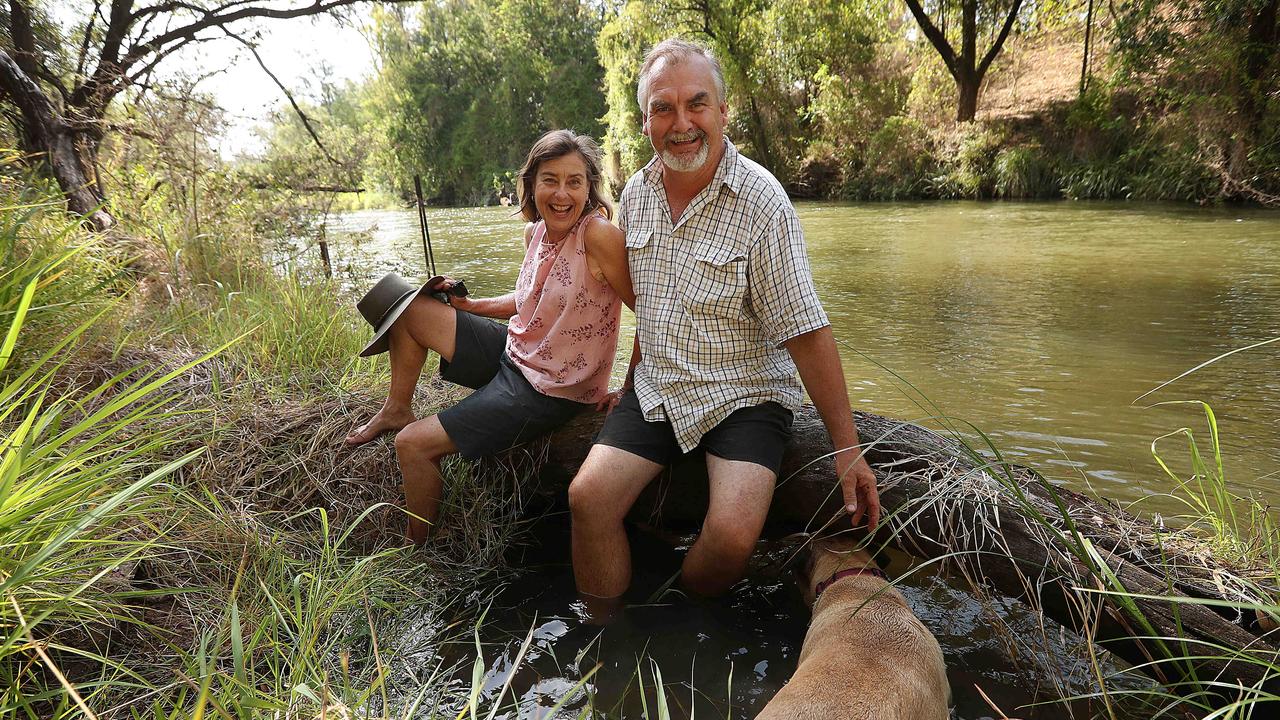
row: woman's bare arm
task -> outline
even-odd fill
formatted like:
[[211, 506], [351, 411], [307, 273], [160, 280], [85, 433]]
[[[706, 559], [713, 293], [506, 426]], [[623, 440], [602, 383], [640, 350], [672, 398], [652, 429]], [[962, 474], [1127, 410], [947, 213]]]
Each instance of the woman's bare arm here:
[[600, 267], [606, 281], [628, 307], [634, 310], [635, 298], [628, 267], [624, 233], [603, 217], [590, 219], [584, 237], [588, 258]]

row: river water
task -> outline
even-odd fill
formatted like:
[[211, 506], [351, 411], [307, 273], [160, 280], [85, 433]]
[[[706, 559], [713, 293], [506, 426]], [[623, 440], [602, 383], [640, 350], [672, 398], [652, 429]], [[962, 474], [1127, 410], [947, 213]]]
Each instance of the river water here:
[[[1140, 400], [1144, 393], [1215, 357], [1280, 336], [1280, 213], [1235, 208], [1213, 209], [1119, 203], [1009, 203], [937, 202], [906, 204], [799, 204], [817, 289], [834, 327], [853, 402], [860, 409], [940, 427], [945, 424], [982, 430], [1003, 454], [1065, 484], [1120, 501], [1141, 511], [1178, 512], [1182, 506], [1168, 495], [1175, 485], [1152, 457], [1153, 440], [1187, 426], [1205, 449], [1210, 436], [1201, 406], [1177, 401], [1204, 401], [1217, 413], [1227, 483], [1233, 491], [1280, 503], [1280, 342], [1229, 355]], [[596, 661], [605, 666], [590, 684], [599, 694], [597, 707], [617, 707], [619, 716], [640, 717], [636, 657], [659, 656], [665, 681], [702, 714], [719, 717], [750, 715], [789, 677], [804, 632], [803, 609], [786, 583], [758, 573], [723, 606], [709, 608], [642, 603], [622, 626], [596, 638], [566, 611], [572, 592], [565, 537], [552, 532], [526, 561], [540, 568], [537, 582], [504, 595], [512, 610], [498, 631], [521, 637], [533, 625], [540, 632], [522, 691], [533, 701], [567, 689]], [[994, 715], [974, 689], [975, 682], [1004, 709], [1053, 695], [1027, 667], [1068, 663], [1063, 648], [1042, 642], [1038, 663], [1017, 658], [1016, 642], [983, 618], [987, 611], [951, 580], [925, 571], [904, 582], [904, 593], [945, 646], [959, 718]], [[510, 291], [521, 259], [521, 224], [506, 207], [428, 211], [438, 269], [464, 279], [477, 296]], [[336, 263], [361, 284], [388, 270], [426, 278], [416, 214], [410, 210], [345, 213], [330, 223]], [[1185, 438], [1162, 439], [1156, 448], [1174, 472], [1186, 476], [1189, 455]], [[1009, 607], [1012, 634], [1038, 634], [1035, 620]], [[653, 567], [672, 569], [679, 561], [667, 548], [646, 555]], [[657, 569], [653, 578], [637, 577], [640, 595], [653, 593], [666, 577]], [[1062, 708], [1022, 710], [1021, 717], [1063, 717]]]

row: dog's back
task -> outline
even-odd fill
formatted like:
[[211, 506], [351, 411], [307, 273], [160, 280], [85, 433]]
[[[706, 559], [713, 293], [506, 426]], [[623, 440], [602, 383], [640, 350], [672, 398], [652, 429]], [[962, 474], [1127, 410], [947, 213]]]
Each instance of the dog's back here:
[[[945, 720], [948, 716], [949, 692], [941, 650], [936, 640], [911, 611], [900, 593], [883, 579], [871, 574], [858, 574], [835, 581], [817, 597], [795, 675], [758, 716], [758, 720], [825, 720], [874, 718], [878, 720]], [[854, 550], [852, 541], [817, 540], [805, 580], [806, 594], [812, 602], [818, 585], [842, 570], [875, 567], [867, 553]]]

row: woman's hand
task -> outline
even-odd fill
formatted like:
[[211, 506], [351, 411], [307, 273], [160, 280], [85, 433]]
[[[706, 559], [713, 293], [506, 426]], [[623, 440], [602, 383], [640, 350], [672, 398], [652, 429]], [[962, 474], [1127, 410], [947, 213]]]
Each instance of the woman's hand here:
[[476, 314], [476, 303], [468, 296], [461, 297], [453, 295], [449, 292], [458, 282], [449, 276], [438, 276], [429, 281], [428, 290], [433, 293], [444, 293], [446, 302], [459, 310]]
[[606, 396], [596, 403], [596, 410], [608, 414], [612, 409], [618, 405], [626, 391], [623, 387], [617, 390], [609, 392]]

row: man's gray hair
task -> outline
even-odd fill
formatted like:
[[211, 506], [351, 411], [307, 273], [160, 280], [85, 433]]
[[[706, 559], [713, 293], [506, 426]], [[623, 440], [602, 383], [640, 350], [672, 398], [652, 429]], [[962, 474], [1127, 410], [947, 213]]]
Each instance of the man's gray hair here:
[[675, 64], [690, 56], [701, 56], [707, 60], [712, 70], [719, 101], [725, 103], [725, 82], [721, 66], [711, 49], [699, 43], [678, 38], [670, 38], [660, 42], [646, 53], [638, 78], [637, 100], [642, 114], [647, 113], [647, 99], [651, 72], [659, 60], [667, 60]]

